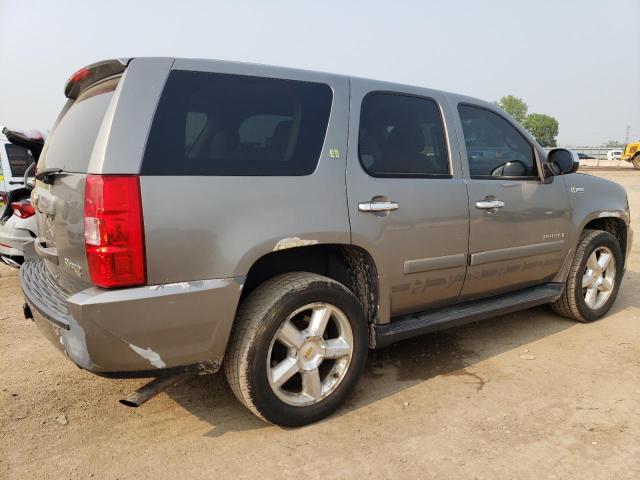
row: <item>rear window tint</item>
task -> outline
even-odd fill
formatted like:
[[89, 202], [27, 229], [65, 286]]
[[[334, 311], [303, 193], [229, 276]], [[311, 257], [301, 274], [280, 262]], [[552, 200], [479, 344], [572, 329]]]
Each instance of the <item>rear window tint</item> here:
[[104, 116], [119, 80], [117, 77], [98, 84], [91, 87], [81, 94], [74, 102], [70, 100], [66, 107], [66, 111], [62, 116], [47, 140], [46, 147], [42, 154], [39, 164], [41, 168], [57, 167], [69, 172], [86, 173], [97, 136]]
[[309, 175], [316, 168], [324, 141], [331, 107], [332, 92], [329, 86], [324, 84], [267, 78], [184, 71], [174, 71], [169, 76], [154, 118], [140, 173], [147, 175], [288, 176]]
[[6, 151], [9, 162], [10, 170], [11, 170], [10, 175], [14, 177], [23, 177], [28, 166], [35, 161], [31, 153], [27, 148], [18, 145], [8, 144], [6, 146]]
[[432, 99], [393, 93], [376, 92], [367, 95], [362, 101], [359, 140], [359, 155], [362, 166], [371, 175], [377, 177], [440, 177], [449, 175], [449, 161], [443, 122], [437, 103]]

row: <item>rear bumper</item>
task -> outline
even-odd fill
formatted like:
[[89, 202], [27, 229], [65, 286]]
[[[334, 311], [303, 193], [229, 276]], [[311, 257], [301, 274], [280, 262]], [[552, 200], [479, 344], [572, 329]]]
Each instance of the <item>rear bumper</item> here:
[[61, 290], [42, 259], [28, 259], [20, 270], [20, 285], [37, 327], [52, 343], [80, 367], [101, 375], [124, 377], [133, 376], [155, 376], [167, 371], [183, 369], [204, 373], [213, 373], [221, 366], [244, 279], [219, 279], [112, 290], [92, 287], [73, 294]]

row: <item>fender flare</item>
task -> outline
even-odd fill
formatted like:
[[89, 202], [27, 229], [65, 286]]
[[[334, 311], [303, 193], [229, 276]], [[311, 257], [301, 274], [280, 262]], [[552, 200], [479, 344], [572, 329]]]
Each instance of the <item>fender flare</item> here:
[[[610, 218], [615, 219], [622, 219], [627, 229], [627, 251], [629, 248], [631, 237], [629, 233], [630, 218], [628, 212], [617, 209], [604, 209], [602, 210], [594, 211], [584, 217], [576, 230], [576, 235], [559, 271], [552, 281], [564, 283], [566, 280], [579, 239], [587, 224], [593, 220]], [[625, 264], [628, 252], [622, 251], [625, 256]]]
[[629, 228], [630, 218], [628, 212], [622, 210], [616, 209], [605, 209], [593, 212], [583, 218], [577, 231], [581, 233], [584, 229], [587, 224], [592, 221], [597, 219], [610, 218], [615, 218], [623, 220], [627, 228]]

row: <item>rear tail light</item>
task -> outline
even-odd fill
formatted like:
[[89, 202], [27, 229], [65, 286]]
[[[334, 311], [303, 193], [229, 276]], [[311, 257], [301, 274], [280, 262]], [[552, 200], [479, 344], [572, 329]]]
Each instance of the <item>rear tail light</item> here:
[[28, 202], [14, 202], [10, 204], [13, 211], [13, 214], [23, 219], [29, 218], [35, 214], [35, 210], [33, 206]]
[[94, 284], [106, 288], [144, 285], [146, 282], [144, 233], [139, 176], [105, 175], [88, 175], [86, 179], [84, 213], [84, 226], [86, 253], [91, 280]]

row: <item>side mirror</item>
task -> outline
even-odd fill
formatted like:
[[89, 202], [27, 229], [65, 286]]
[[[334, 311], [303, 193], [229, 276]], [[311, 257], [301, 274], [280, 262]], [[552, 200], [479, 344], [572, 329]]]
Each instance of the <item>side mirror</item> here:
[[547, 157], [547, 161], [551, 166], [552, 170], [561, 174], [568, 174], [576, 172], [579, 168], [579, 157], [577, 153], [571, 150], [560, 148], [549, 150]]
[[499, 166], [494, 169], [491, 173], [492, 176], [512, 176], [517, 177], [526, 175], [526, 167], [521, 161], [517, 160], [513, 160]]

